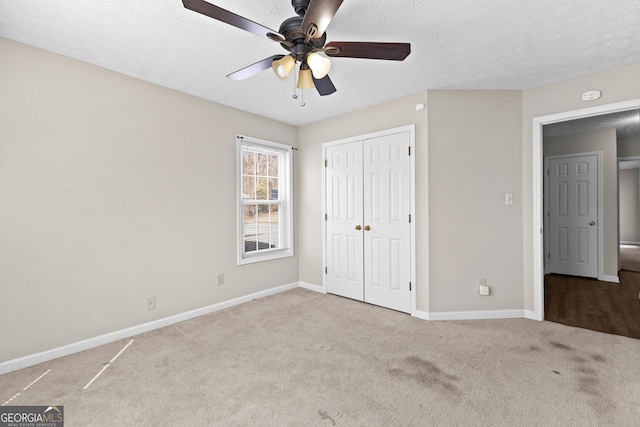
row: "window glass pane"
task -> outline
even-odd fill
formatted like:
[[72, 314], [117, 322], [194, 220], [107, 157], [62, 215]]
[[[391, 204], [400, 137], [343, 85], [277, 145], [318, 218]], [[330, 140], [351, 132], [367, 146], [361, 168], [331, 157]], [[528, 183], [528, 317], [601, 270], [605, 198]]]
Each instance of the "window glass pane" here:
[[269, 200], [278, 200], [279, 196], [278, 187], [278, 179], [276, 178], [272, 178], [268, 180], [268, 190]]
[[243, 176], [242, 180], [243, 182], [243, 193], [242, 195], [243, 199], [255, 199], [255, 178], [252, 176]]
[[258, 206], [258, 223], [257, 228], [258, 250], [270, 249], [279, 247], [279, 218], [277, 205], [264, 204]]
[[268, 167], [268, 175], [271, 177], [277, 177], [279, 176], [279, 172], [278, 168], [279, 164], [279, 155], [271, 155], [269, 156]]
[[279, 208], [279, 204], [271, 204], [270, 207], [270, 224], [272, 225], [276, 225], [280, 224]]
[[247, 147], [243, 147], [242, 154], [242, 175], [255, 175], [255, 153], [249, 150]]
[[269, 220], [270, 226], [269, 224], [270, 230], [270, 241], [273, 247], [280, 247], [280, 243], [279, 239], [280, 233], [280, 226], [279, 205], [275, 204], [270, 205], [270, 216]]
[[260, 176], [267, 176], [268, 162], [269, 155], [261, 153], [256, 153], [256, 167], [257, 175]]
[[257, 178], [256, 183], [256, 200], [268, 200], [268, 179], [266, 178]]
[[254, 251], [258, 248], [257, 244], [258, 240], [257, 235], [257, 211], [258, 205], [245, 205], [244, 208], [244, 231], [243, 229], [244, 235], [244, 251], [247, 252]]

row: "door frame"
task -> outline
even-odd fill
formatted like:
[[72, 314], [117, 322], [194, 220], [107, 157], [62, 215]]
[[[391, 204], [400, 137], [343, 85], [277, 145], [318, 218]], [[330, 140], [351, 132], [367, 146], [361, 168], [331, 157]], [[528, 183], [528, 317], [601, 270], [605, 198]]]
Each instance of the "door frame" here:
[[549, 124], [610, 113], [618, 112], [640, 108], [640, 99], [631, 100], [553, 114], [533, 118], [532, 156], [533, 178], [533, 216], [532, 239], [533, 253], [532, 261], [534, 304], [534, 309], [532, 313], [527, 313], [526, 317], [536, 320], [544, 320], [544, 246], [543, 221], [543, 126]]
[[[617, 157], [617, 164], [618, 168], [617, 173], [618, 183], [620, 179], [620, 164], [624, 162], [636, 162], [640, 163], [640, 156], [627, 156], [623, 157]], [[618, 228], [618, 269], [620, 266], [620, 247], [623, 243], [620, 238], [620, 225]], [[618, 224], [620, 224], [620, 187], [618, 184]], [[640, 244], [640, 242], [629, 243], [635, 245]], [[640, 214], [637, 220], [640, 225]], [[640, 197], [640, 186], [639, 188], [639, 192], [638, 196]], [[640, 165], [636, 168], [640, 169]]]
[[[604, 230], [603, 220], [604, 216], [604, 204], [602, 199], [604, 190], [602, 167], [603, 159], [603, 151], [591, 151], [589, 152], [582, 152], [567, 154], [544, 156], [544, 170], [546, 174], [549, 169], [549, 160], [556, 159], [578, 157], [593, 155], [597, 156], [597, 207], [598, 241], [597, 254], [598, 258], [597, 263], [597, 279], [602, 281], [604, 278]], [[543, 215], [544, 241], [544, 252], [548, 253], [550, 249], [549, 243], [550, 235], [548, 224], [549, 219], [547, 215]], [[549, 194], [550, 190], [549, 183], [549, 179], [544, 181], [543, 202], [543, 209], [546, 213], [549, 209]], [[545, 265], [545, 274], [548, 273], [548, 265]]]
[[[416, 292], [417, 288], [416, 277], [416, 214], [415, 210], [416, 202], [415, 197], [416, 193], [415, 188], [416, 179], [415, 166], [415, 124], [411, 124], [403, 126], [354, 136], [328, 142], [322, 143], [322, 156], [321, 160], [324, 164], [326, 157], [326, 151], [327, 147], [363, 140], [405, 132], [409, 132], [409, 146], [411, 151], [410, 160], [410, 213], [411, 217], [410, 228], [410, 239], [411, 263], [410, 280], [412, 284], [410, 292], [410, 315], [415, 317], [417, 311]], [[326, 169], [323, 163], [322, 172], [322, 263], [324, 270], [323, 275], [322, 292], [327, 293], [327, 279], [326, 268], [327, 264], [326, 219]], [[428, 275], [428, 253], [427, 260], [421, 263], [421, 267], [426, 267]]]

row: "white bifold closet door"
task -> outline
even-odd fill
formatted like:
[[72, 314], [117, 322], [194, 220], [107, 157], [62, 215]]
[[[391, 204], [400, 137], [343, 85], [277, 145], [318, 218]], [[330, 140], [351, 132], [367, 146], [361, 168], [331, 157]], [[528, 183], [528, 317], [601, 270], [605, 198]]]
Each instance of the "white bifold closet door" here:
[[326, 149], [327, 170], [325, 176], [326, 206], [327, 292], [405, 312], [410, 312], [411, 243], [410, 216], [410, 166], [409, 151], [410, 139], [408, 131], [331, 146]]

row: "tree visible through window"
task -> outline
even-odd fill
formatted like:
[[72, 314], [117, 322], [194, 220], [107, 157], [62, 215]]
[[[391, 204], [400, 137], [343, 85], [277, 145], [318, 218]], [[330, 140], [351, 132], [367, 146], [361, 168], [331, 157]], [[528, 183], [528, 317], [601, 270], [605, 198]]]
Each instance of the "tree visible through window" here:
[[[241, 240], [239, 247], [240, 262], [253, 259], [260, 260], [291, 255], [290, 246], [290, 164], [291, 148], [274, 143], [252, 141], [245, 137], [239, 138], [239, 164], [241, 187], [240, 207], [241, 211], [241, 224], [240, 228]], [[262, 257], [262, 255], [272, 254], [276, 256]], [[283, 255], [282, 250], [287, 250]]]

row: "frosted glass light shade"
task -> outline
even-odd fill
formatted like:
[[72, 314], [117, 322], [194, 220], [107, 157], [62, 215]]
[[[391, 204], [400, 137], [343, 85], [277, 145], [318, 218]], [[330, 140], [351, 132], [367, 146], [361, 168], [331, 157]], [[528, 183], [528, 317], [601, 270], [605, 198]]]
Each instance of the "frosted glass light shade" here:
[[312, 73], [310, 69], [306, 68], [307, 69], [300, 69], [299, 76], [299, 80], [297, 86], [298, 89], [311, 89], [315, 87], [315, 85], [313, 81]]
[[308, 65], [311, 69], [313, 75], [316, 79], [320, 79], [326, 76], [330, 70], [331, 64], [330, 60], [316, 53], [312, 52], [313, 53], [308, 54], [306, 60]]
[[274, 60], [272, 63], [272, 68], [277, 77], [282, 80], [286, 80], [293, 69], [296, 62], [292, 56], [288, 55], [278, 60]]

